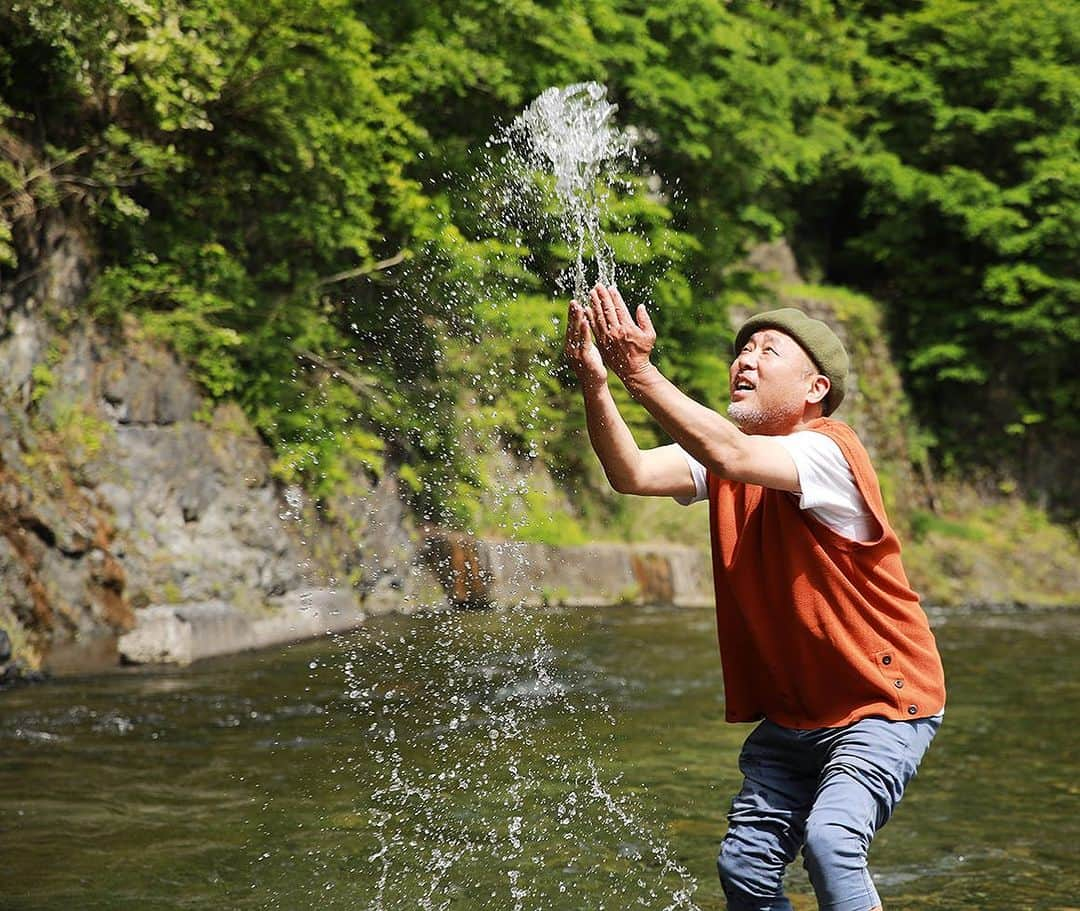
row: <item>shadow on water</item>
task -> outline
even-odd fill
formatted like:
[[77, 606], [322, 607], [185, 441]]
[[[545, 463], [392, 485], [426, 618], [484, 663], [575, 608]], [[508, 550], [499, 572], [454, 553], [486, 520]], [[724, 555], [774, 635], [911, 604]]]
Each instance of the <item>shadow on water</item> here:
[[[67, 679], [4, 693], [0, 725], [0, 851], [6, 876], [0, 907], [29, 909], [112, 908], [587, 908], [674, 907], [689, 884], [683, 907], [722, 908], [712, 861], [737, 778], [736, 757], [748, 727], [725, 725], [712, 620], [708, 612], [665, 607], [537, 612], [509, 611], [384, 618], [349, 636], [162, 673]], [[878, 835], [871, 860], [887, 908], [1068, 909], [1080, 891], [1075, 804], [1076, 649], [1080, 615], [1070, 610], [993, 614], [938, 613], [934, 618], [951, 685], [945, 724], [895, 820]], [[804, 874], [795, 868], [789, 883], [796, 909], [814, 907]]]

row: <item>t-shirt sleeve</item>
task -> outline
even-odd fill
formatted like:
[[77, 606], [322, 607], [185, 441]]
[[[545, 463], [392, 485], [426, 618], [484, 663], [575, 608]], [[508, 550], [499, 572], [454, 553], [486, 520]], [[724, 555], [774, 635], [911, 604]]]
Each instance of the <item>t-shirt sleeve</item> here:
[[793, 434], [773, 438], [788, 451], [795, 463], [799, 479], [799, 504], [802, 509], [811, 512], [824, 523], [845, 536], [858, 540], [872, 539], [876, 523], [868, 506], [858, 487], [848, 462], [838, 444], [825, 434], [813, 431], [800, 431]]
[[686, 460], [695, 484], [695, 493], [687, 497], [675, 497], [675, 501], [685, 506], [706, 500], [708, 496], [707, 487], [707, 470], [699, 461], [679, 446], [680, 451]]

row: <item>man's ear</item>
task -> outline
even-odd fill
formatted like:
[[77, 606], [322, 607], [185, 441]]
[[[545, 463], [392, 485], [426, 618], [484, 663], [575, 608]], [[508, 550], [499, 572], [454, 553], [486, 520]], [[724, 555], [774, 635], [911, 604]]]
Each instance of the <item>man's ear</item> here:
[[831, 382], [825, 375], [817, 374], [814, 378], [806, 396], [806, 400], [808, 404], [812, 404], [823, 403], [831, 387]]

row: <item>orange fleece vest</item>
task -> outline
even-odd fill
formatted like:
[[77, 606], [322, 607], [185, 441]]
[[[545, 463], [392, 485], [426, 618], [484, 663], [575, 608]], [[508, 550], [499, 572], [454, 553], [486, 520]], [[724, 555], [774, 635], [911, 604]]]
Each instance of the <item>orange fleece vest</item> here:
[[727, 721], [750, 722], [764, 717], [784, 726], [802, 729], [841, 726], [871, 715], [897, 720], [925, 717], [938, 713], [945, 703], [944, 673], [934, 637], [916, 594], [910, 587], [901, 563], [899, 541], [887, 521], [877, 478], [867, 453], [850, 427], [835, 420], [819, 419], [808, 427], [835, 440], [848, 460], [857, 485], [879, 526], [877, 537], [865, 544], [843, 538], [800, 509], [796, 495], [755, 485], [734, 482], [709, 473], [709, 500], [718, 633], [723, 668]]

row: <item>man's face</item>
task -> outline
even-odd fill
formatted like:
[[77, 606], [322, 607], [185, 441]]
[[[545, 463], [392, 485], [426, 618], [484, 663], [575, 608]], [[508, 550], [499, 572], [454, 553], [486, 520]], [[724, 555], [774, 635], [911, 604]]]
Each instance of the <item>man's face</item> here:
[[819, 374], [811, 359], [796, 341], [779, 330], [766, 328], [751, 336], [730, 367], [730, 402], [728, 414], [732, 421], [749, 434], [787, 433], [803, 419], [807, 399]]

